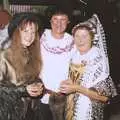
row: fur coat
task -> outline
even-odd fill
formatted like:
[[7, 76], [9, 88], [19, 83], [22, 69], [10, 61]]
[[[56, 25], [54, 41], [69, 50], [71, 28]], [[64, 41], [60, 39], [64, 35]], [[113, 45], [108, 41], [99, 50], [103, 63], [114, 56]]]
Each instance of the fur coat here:
[[[40, 110], [40, 108], [39, 103], [40, 105], [39, 97], [37, 98], [32, 98], [28, 95], [25, 86], [26, 88], [26, 85], [36, 82], [41, 82], [38, 76], [40, 76], [39, 75], [41, 68], [41, 59], [39, 45], [39, 40], [34, 40], [37, 41], [33, 43], [30, 47], [26, 48], [26, 49], [21, 46], [19, 38], [20, 38], [18, 34], [16, 32], [12, 40], [5, 40], [5, 39], [2, 41], [11, 41], [11, 44], [7, 48], [3, 49], [4, 47], [1, 45], [2, 46], [0, 50], [0, 120], [25, 120], [29, 119], [30, 120], [30, 118], [36, 120], [42, 120], [42, 117], [40, 113], [38, 113]], [[10, 42], [6, 42], [6, 44], [10, 43]]]

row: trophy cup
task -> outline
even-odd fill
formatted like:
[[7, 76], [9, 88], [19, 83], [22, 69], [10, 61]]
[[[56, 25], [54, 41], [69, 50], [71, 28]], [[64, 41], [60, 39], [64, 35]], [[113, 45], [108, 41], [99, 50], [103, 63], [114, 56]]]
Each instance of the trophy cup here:
[[[83, 74], [85, 69], [85, 65], [86, 65], [85, 61], [83, 61], [79, 64], [75, 64], [71, 62], [69, 69], [69, 73], [68, 77], [71, 81], [72, 79], [72, 83], [74, 84], [78, 84], [79, 86], [82, 79]], [[66, 102], [65, 113], [66, 114], [65, 117], [66, 120], [72, 120], [72, 119], [74, 115], [74, 110], [76, 101], [78, 97], [78, 95], [75, 91], [75, 93], [73, 93], [67, 96]]]

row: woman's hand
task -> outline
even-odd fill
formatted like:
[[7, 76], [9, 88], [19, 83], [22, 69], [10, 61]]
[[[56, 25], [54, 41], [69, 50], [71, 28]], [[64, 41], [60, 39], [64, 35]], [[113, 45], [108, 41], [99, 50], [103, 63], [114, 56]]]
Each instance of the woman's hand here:
[[79, 86], [74, 84], [73, 84], [71, 80], [65, 80], [61, 82], [60, 87], [59, 89], [61, 93], [69, 94], [72, 93], [76, 92]]
[[43, 92], [44, 87], [42, 83], [40, 82], [36, 83], [30, 84], [26, 86], [27, 91], [30, 96], [35, 97], [40, 96]]

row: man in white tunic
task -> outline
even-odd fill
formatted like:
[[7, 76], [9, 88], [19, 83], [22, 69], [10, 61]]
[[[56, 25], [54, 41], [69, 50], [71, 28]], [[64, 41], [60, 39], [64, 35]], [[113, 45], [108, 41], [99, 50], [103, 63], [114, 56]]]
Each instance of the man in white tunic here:
[[[41, 52], [43, 62], [43, 66], [42, 71], [40, 76], [44, 83], [45, 87], [51, 91], [58, 92], [59, 87], [62, 80], [64, 80], [68, 78], [68, 72], [70, 57], [71, 50], [73, 46], [73, 39], [71, 35], [66, 32], [65, 31], [69, 22], [69, 18], [65, 11], [61, 11], [60, 9], [57, 9], [52, 16], [50, 21], [51, 25], [51, 29], [45, 29], [45, 30], [41, 38]], [[50, 94], [48, 93], [47, 93], [43, 96], [42, 101], [43, 104], [47, 106], [48, 104]], [[46, 119], [50, 119], [50, 116], [49, 118]], [[47, 108], [49, 108], [48, 106]]]

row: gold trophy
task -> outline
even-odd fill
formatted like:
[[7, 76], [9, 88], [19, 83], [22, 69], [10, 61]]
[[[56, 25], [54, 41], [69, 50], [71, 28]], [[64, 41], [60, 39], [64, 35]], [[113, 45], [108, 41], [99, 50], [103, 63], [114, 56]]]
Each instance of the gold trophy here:
[[[84, 61], [83, 61], [79, 64], [75, 64], [71, 62], [70, 66], [69, 67], [69, 72], [68, 79], [72, 80], [73, 84], [79, 84], [79, 86], [82, 79], [83, 74], [85, 69], [86, 62]], [[77, 98], [78, 94], [76, 93], [77, 92], [73, 93], [67, 96], [66, 102], [65, 113], [65, 120], [72, 120], [74, 115], [74, 111], [75, 105]]]

